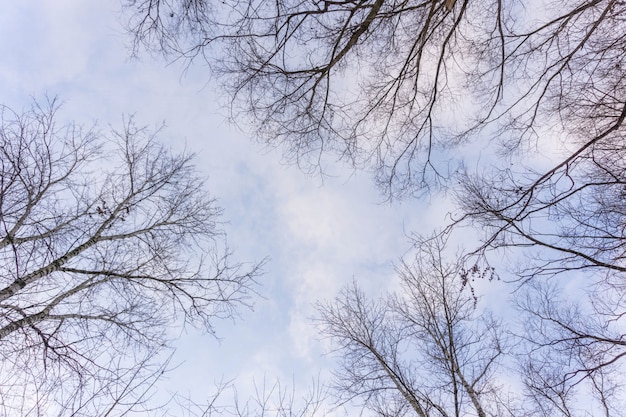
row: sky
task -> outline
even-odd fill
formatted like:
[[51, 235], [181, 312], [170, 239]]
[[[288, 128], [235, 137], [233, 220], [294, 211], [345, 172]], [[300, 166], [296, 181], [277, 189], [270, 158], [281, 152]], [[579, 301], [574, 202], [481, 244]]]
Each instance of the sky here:
[[208, 188], [224, 210], [225, 233], [238, 261], [268, 260], [253, 310], [242, 310], [238, 320], [218, 323], [217, 339], [187, 328], [180, 333], [172, 363], [178, 365], [163, 382], [165, 389], [178, 390], [197, 399], [210, 394], [214, 381], [236, 379], [238, 387], [249, 387], [256, 381], [280, 379], [302, 385], [332, 367], [332, 358], [325, 354], [327, 343], [318, 337], [312, 321], [315, 301], [332, 299], [341, 287], [354, 280], [370, 294], [381, 294], [395, 285], [394, 265], [410, 248], [409, 233], [426, 232], [443, 223], [450, 206], [445, 200], [436, 197], [386, 204], [367, 172], [356, 172], [339, 164], [328, 167], [330, 175], [322, 181], [282, 162], [279, 150], [265, 148], [243, 127], [227, 123], [224, 97], [217, 86], [209, 82], [207, 68], [198, 63], [186, 69], [182, 63], [167, 64], [161, 57], [144, 54], [137, 59], [130, 58], [129, 39], [121, 25], [120, 1], [44, 0], [4, 2], [0, 18], [0, 102], [16, 110], [28, 108], [34, 99], [57, 95], [63, 104], [59, 119], [89, 126], [96, 122], [101, 129], [121, 127], [124, 115], [133, 114], [138, 124], [156, 127], [165, 124], [159, 140], [175, 149], [195, 152], [198, 169], [207, 177]]

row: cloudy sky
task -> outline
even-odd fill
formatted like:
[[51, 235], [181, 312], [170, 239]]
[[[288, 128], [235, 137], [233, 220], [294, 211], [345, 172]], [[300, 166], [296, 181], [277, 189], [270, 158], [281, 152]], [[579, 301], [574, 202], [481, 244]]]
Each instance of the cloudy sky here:
[[159, 138], [174, 149], [185, 148], [197, 153], [196, 164], [208, 178], [208, 188], [223, 206], [229, 243], [241, 261], [269, 258], [254, 311], [243, 311], [240, 320], [219, 324], [220, 341], [189, 329], [181, 335], [173, 362], [180, 365], [164, 384], [197, 397], [211, 391], [215, 380], [236, 378], [239, 385], [250, 386], [253, 380], [281, 378], [303, 384], [331, 365], [311, 323], [314, 301], [332, 298], [343, 285], [354, 280], [373, 294], [382, 292], [394, 283], [393, 264], [411, 247], [407, 235], [414, 231], [428, 231], [445, 220], [446, 204], [434, 198], [386, 205], [365, 172], [356, 173], [341, 165], [330, 166], [328, 178], [310, 177], [281, 162], [280, 151], [267, 149], [256, 143], [243, 126], [237, 129], [226, 121], [225, 100], [216, 86], [210, 83], [206, 68], [198, 64], [185, 71], [181, 63], [167, 64], [159, 57], [130, 58], [129, 41], [120, 24], [120, 6], [118, 1], [49, 0], [5, 2], [0, 17], [0, 90], [2, 103], [16, 110], [27, 108], [34, 99], [56, 95], [64, 102], [60, 119], [87, 125], [97, 122], [102, 129], [121, 126], [123, 115], [134, 114], [138, 124], [157, 126], [164, 122], [166, 127]]

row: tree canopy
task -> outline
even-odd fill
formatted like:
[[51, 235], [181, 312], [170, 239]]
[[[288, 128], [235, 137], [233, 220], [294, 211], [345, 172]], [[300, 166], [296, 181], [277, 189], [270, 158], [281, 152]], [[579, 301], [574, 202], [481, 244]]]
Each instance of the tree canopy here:
[[[318, 324], [338, 353], [339, 365], [331, 390], [338, 404], [354, 403], [376, 416], [586, 415], [600, 409], [604, 415], [622, 415], [624, 397], [626, 232], [626, 2], [619, 0], [390, 0], [246, 0], [124, 0], [123, 9], [134, 52], [158, 52], [173, 60], [207, 64], [207, 74], [229, 98], [231, 119], [251, 127], [261, 141], [281, 149], [286, 159], [307, 172], [324, 175], [328, 163], [339, 161], [370, 172], [386, 200], [409, 199], [444, 190], [456, 203], [445, 229], [415, 236], [414, 257], [398, 266], [399, 291], [371, 299], [356, 284], [319, 307]], [[104, 414], [141, 408], [146, 387], [159, 377], [167, 362], [153, 360], [167, 351], [169, 327], [176, 323], [196, 325], [211, 333], [215, 319], [231, 316], [253, 289], [259, 266], [233, 263], [219, 227], [220, 210], [205, 189], [189, 154], [175, 154], [158, 144], [155, 133], [126, 121], [122, 129], [108, 132], [55, 123], [58, 106], [54, 100], [23, 112], [0, 107], [0, 359], [0, 406], [6, 414]], [[493, 254], [511, 253], [521, 262], [512, 269], [515, 286], [514, 324], [509, 330], [480, 305], [472, 279], [496, 276]], [[313, 394], [300, 413], [292, 408], [291, 398], [277, 383], [278, 405], [269, 411], [270, 397], [262, 390], [256, 407], [231, 406], [227, 412], [240, 416], [270, 411], [278, 415], [317, 414], [321, 404]], [[444, 252], [448, 237], [470, 225], [478, 238], [461, 255]], [[517, 392], [502, 388], [512, 380], [519, 384]], [[222, 411], [209, 404], [201, 413]]]
[[[626, 271], [626, 175], [626, 86], [626, 2], [615, 0], [450, 1], [434, 0], [258, 1], [138, 0], [126, 2], [127, 26], [134, 39], [135, 52], [145, 48], [176, 58], [209, 63], [209, 73], [230, 96], [234, 119], [252, 123], [259, 138], [270, 145], [280, 147], [287, 159], [309, 172], [323, 172], [328, 160], [339, 159], [371, 172], [386, 198], [408, 198], [441, 188], [453, 196], [457, 208], [448, 227], [432, 240], [436, 241], [468, 224], [476, 228], [480, 242], [467, 250], [465, 271], [480, 271], [480, 259], [490, 262], [491, 250], [508, 250], [526, 257], [516, 272], [519, 283], [532, 283], [526, 298], [518, 299], [520, 311], [528, 315], [529, 352], [534, 352], [525, 369], [528, 393], [543, 414], [575, 415], [570, 395], [583, 380], [591, 383], [607, 414], [617, 409], [608, 406], [610, 368], [623, 358], [624, 275]], [[363, 304], [357, 290], [322, 311], [334, 337], [342, 340], [346, 359], [367, 357], [376, 363], [376, 349], [360, 339], [380, 329], [375, 305]], [[583, 276], [587, 284], [580, 305], [554, 297], [553, 276], [574, 279]], [[365, 368], [346, 366], [346, 372], [366, 372], [346, 383], [345, 390], [386, 379], [369, 363]], [[380, 336], [381, 347], [394, 361], [396, 353]], [[382, 387], [369, 386], [368, 400], [375, 401]], [[366, 329], [355, 335], [351, 326], [355, 320]], [[420, 249], [429, 239], [418, 237]], [[585, 311], [592, 317], [585, 321], [580, 311]], [[386, 337], [400, 338], [392, 331]]]
[[[280, 146], [287, 158], [308, 171], [322, 170], [330, 156], [372, 171], [387, 198], [405, 197], [438, 187], [451, 188], [458, 202], [460, 223], [473, 223], [483, 230], [481, 251], [510, 246], [539, 247], [543, 258], [529, 274], [590, 267], [624, 273], [624, 141], [626, 54], [625, 2], [614, 0], [592, 1], [417, 1], [257, 1], [212, 3], [200, 0], [127, 1], [127, 26], [133, 36], [136, 52], [145, 47], [178, 59], [204, 60], [223, 88], [230, 93], [234, 116], [253, 122], [257, 135], [271, 145]], [[537, 153], [545, 153], [550, 162], [539, 166], [534, 160]], [[467, 158], [481, 148], [482, 160]]]
[[451, 174], [448, 163], [453, 157], [446, 151], [465, 142], [497, 140], [500, 152], [509, 153], [533, 148], [536, 142], [556, 142], [560, 133], [568, 136], [570, 164], [580, 161], [621, 132], [624, 110], [624, 4], [620, 1], [480, 1], [344, 1], [210, 2], [199, 0], [127, 1], [128, 24], [137, 48], [146, 47], [179, 57], [206, 60], [231, 94], [235, 108], [249, 116], [264, 139], [273, 144], [282, 144], [287, 157], [308, 168], [317, 167], [326, 152], [359, 164], [365, 162], [375, 169], [378, 181], [388, 195], [399, 196], [418, 192]]
[[166, 368], [171, 327], [192, 324], [212, 333], [214, 320], [233, 316], [235, 307], [249, 304], [249, 296], [254, 290], [260, 266], [233, 263], [219, 227], [221, 211], [207, 192], [189, 154], [174, 154], [156, 142], [157, 133], [136, 126], [130, 118], [121, 130], [105, 133], [71, 124], [61, 126], [57, 121], [58, 102], [50, 99], [20, 113], [4, 106], [0, 108], [0, 319], [0, 409], [4, 415], [105, 415], [114, 411], [120, 415], [143, 404], [142, 396]]

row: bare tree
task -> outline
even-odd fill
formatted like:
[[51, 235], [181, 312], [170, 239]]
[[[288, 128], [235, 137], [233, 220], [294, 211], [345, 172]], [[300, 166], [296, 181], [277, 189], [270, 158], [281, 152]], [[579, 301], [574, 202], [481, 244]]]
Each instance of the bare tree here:
[[626, 354], [626, 343], [621, 318], [624, 314], [624, 297], [599, 286], [588, 298], [580, 297], [575, 300], [568, 299], [564, 285], [536, 280], [529, 283], [517, 300], [518, 306], [525, 319], [524, 333], [520, 340], [521, 370], [529, 405], [533, 415], [559, 415], [566, 416], [589, 415], [594, 409], [604, 416], [618, 416], [623, 414], [624, 397], [624, 365], [622, 359]]
[[494, 248], [521, 248], [530, 253], [531, 262], [519, 273], [525, 278], [541, 275], [557, 274], [577, 270], [584, 270], [590, 274], [618, 280], [626, 273], [626, 236], [624, 226], [626, 222], [626, 212], [623, 205], [626, 183], [624, 157], [626, 153], [620, 138], [614, 137], [609, 141], [599, 143], [585, 154], [564, 163], [537, 179], [527, 180], [509, 172], [490, 178], [466, 177], [458, 194], [459, 205], [465, 214], [461, 221], [469, 220], [484, 231], [484, 242], [477, 252], [486, 252]]
[[[526, 256], [517, 274], [526, 282], [557, 274], [564, 280], [583, 273], [589, 284], [605, 291], [586, 294], [603, 308], [589, 312], [598, 323], [623, 323], [624, 278], [626, 273], [625, 148], [626, 90], [626, 2], [619, 0], [444, 1], [440, 0], [255, 1], [210, 3], [203, 1], [134, 1], [126, 3], [133, 17], [128, 25], [138, 45], [144, 42], [176, 57], [206, 60], [232, 96], [234, 110], [250, 117], [267, 143], [283, 146], [286, 156], [307, 170], [322, 169], [327, 155], [345, 159], [357, 167], [373, 168], [377, 181], [388, 197], [413, 195], [438, 184], [453, 186], [460, 213], [446, 233], [470, 223], [480, 231], [481, 245], [471, 253], [488, 261], [490, 250], [511, 249]], [[590, 344], [607, 348], [606, 362], [620, 362], [624, 330], [618, 325], [606, 335], [600, 327], [577, 321], [571, 332], [559, 325], [569, 321], [541, 314], [541, 305], [529, 304], [527, 310], [536, 324], [554, 323], [556, 330], [545, 334], [544, 346], [561, 346], [563, 358], [578, 357], [578, 345], [564, 343], [559, 335], [576, 332], [590, 336]], [[580, 364], [586, 383], [597, 383], [612, 367], [596, 367], [593, 361]], [[478, 161], [465, 158], [462, 152], [469, 143], [485, 149], [486, 155]], [[533, 161], [534, 153], [547, 150], [551, 162], [541, 165]], [[570, 370], [554, 368], [554, 378], [563, 380]], [[155, 25], [139, 25], [148, 10]], [[170, 21], [157, 20], [167, 10]]]
[[[471, 223], [481, 232], [482, 244], [472, 254], [489, 259], [491, 250], [513, 250], [524, 262], [513, 269], [519, 281], [534, 286], [533, 297], [525, 298], [523, 305], [529, 316], [528, 327], [535, 330], [533, 340], [543, 342], [524, 369], [545, 373], [551, 372], [550, 376], [541, 376], [539, 385], [556, 389], [552, 384], [562, 384], [558, 393], [562, 407], [572, 403], [573, 392], [584, 391], [610, 397], [612, 381], [622, 373], [623, 349], [626, 332], [624, 328], [624, 280], [626, 276], [626, 212], [624, 203], [626, 195], [626, 150], [623, 139], [623, 125], [626, 109], [625, 104], [617, 107], [612, 115], [617, 115], [611, 123], [597, 131], [599, 119], [585, 125], [586, 130], [575, 134], [580, 139], [574, 152], [564, 156], [561, 162], [544, 172], [524, 168], [500, 170], [488, 175], [467, 175], [461, 178], [461, 185], [456, 193], [462, 216], [448, 231], [465, 222]], [[584, 277], [586, 284], [576, 297], [589, 300], [586, 312], [575, 314], [566, 302], [558, 303], [553, 290], [547, 290], [539, 280], [556, 276], [566, 282]], [[557, 390], [549, 395], [543, 390], [540, 398], [553, 400]], [[565, 415], [576, 415], [575, 410], [562, 408]], [[609, 405], [603, 405], [607, 415], [615, 414], [615, 407], [609, 412]]]
[[340, 360], [340, 366], [336, 373], [334, 388], [340, 402], [355, 402], [375, 415], [390, 416], [409, 416], [516, 415], [513, 402], [504, 398], [505, 392], [497, 385], [497, 378], [507, 346], [500, 324], [488, 312], [477, 309], [477, 301], [466, 281], [472, 274], [457, 264], [445, 262], [442, 258], [441, 247], [433, 242], [421, 247], [414, 263], [402, 265], [399, 271], [403, 292], [377, 300], [370, 300], [354, 285], [348, 288], [332, 303], [323, 304], [320, 308], [322, 333], [331, 338]]
[[206, 191], [189, 154], [174, 154], [157, 143], [156, 134], [127, 121], [122, 130], [106, 134], [94, 129], [86, 130], [73, 124], [59, 126], [56, 122], [58, 103], [52, 100], [19, 114], [5, 106], [1, 107], [0, 145], [0, 312], [0, 406], [7, 415], [115, 415], [115, 410], [103, 413], [110, 405], [141, 403], [143, 383], [161, 374], [172, 327], [188, 323], [212, 332], [214, 320], [232, 316], [236, 307], [248, 303], [260, 266], [232, 263], [219, 228], [220, 210]]
[[470, 221], [486, 231], [479, 251], [513, 245], [542, 247], [545, 258], [525, 275], [574, 268], [600, 268], [624, 273], [624, 256], [624, 120], [626, 116], [626, 54], [625, 2], [616, 0], [515, 2], [510, 0], [446, 2], [439, 0], [417, 1], [328, 1], [228, 2], [212, 5], [204, 1], [136, 1], [126, 3], [132, 17], [128, 25], [137, 42], [192, 59], [202, 55], [223, 79], [238, 107], [257, 121], [261, 135], [273, 144], [284, 143], [287, 156], [309, 168], [318, 166], [324, 154], [333, 152], [354, 162], [369, 161], [388, 196], [411, 194], [439, 181], [461, 164], [475, 164], [450, 151], [464, 142], [497, 138], [497, 153], [512, 156], [536, 149], [559, 148], [553, 167], [531, 168], [517, 161], [513, 169], [508, 158], [481, 163], [478, 174], [461, 175], [455, 183], [463, 221]]
[[581, 1], [577, 0], [516, 2], [512, 0], [472, 1], [413, 0], [311, 1], [282, 0], [270, 3], [255, 0], [212, 3], [202, 0], [127, 1], [128, 28], [135, 38], [135, 48], [143, 44], [177, 57], [204, 58], [232, 93], [236, 108], [249, 115], [269, 144], [283, 144], [287, 156], [305, 168], [316, 169], [327, 152], [375, 168], [378, 182], [390, 196], [410, 194], [432, 185], [449, 174], [451, 155], [447, 150], [467, 140], [496, 137], [505, 153], [532, 148], [536, 141], [551, 142], [548, 127], [572, 136], [567, 142], [580, 144], [579, 150], [587, 148], [603, 130], [621, 131], [620, 117], [624, 108], [625, 47], [626, 31], [623, 19], [626, 5], [618, 0]]

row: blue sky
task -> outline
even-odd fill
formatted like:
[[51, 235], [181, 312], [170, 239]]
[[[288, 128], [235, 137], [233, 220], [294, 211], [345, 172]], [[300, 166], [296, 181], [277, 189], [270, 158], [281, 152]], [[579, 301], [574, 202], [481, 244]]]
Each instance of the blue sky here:
[[159, 138], [174, 149], [187, 149], [197, 153], [196, 165], [208, 178], [208, 187], [224, 209], [225, 228], [229, 243], [241, 261], [269, 259], [254, 311], [241, 311], [242, 317], [234, 323], [225, 321], [217, 326], [220, 341], [188, 329], [180, 335], [173, 363], [181, 365], [164, 382], [166, 387], [190, 394], [198, 399], [213, 389], [213, 381], [237, 378], [237, 384], [245, 390], [255, 380], [281, 378], [302, 385], [332, 365], [311, 323], [314, 301], [332, 298], [342, 286], [354, 279], [367, 291], [378, 295], [395, 284], [393, 265], [410, 247], [407, 235], [414, 231], [429, 232], [436, 224], [442, 224], [450, 207], [445, 200], [429, 199], [381, 205], [382, 198], [368, 175], [337, 164], [329, 167], [330, 176], [322, 182], [319, 177], [310, 177], [281, 162], [280, 151], [266, 149], [245, 131], [228, 124], [226, 120], [225, 99], [210, 81], [205, 67], [197, 63], [185, 71], [182, 63], [167, 64], [159, 57], [142, 56], [139, 60], [130, 58], [129, 41], [120, 24], [120, 6], [118, 1], [87, 2], [78, 0], [5, 2], [0, 18], [0, 83], [2, 103], [16, 109], [27, 108], [34, 98], [57, 94], [64, 103], [60, 115], [61, 119], [87, 125], [97, 122], [102, 130], [121, 126], [123, 115], [134, 114], [138, 124], [157, 126], [164, 122], [166, 127]]

